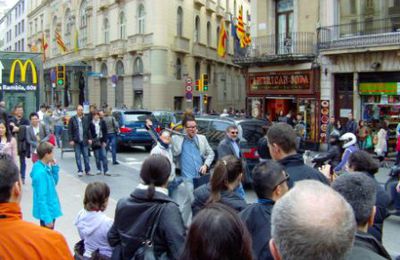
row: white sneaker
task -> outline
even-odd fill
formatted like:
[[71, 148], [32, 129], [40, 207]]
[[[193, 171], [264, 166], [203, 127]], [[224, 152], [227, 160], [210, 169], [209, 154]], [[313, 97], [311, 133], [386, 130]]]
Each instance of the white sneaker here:
[[108, 172], [104, 172], [104, 175], [106, 176], [110, 176], [112, 175]]
[[82, 177], [83, 176], [83, 172], [78, 172], [78, 177]]
[[96, 174], [97, 175], [101, 175], [102, 173], [99, 169]]
[[95, 175], [89, 172], [87, 172], [86, 175], [89, 176], [95, 176]]

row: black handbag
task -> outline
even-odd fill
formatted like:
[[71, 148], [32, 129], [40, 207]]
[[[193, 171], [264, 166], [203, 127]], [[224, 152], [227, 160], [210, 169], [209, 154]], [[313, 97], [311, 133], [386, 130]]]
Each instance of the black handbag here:
[[210, 174], [208, 173], [204, 175], [202, 175], [198, 177], [193, 178], [193, 185], [194, 189], [195, 189], [205, 184], [209, 183], [210, 179]]
[[148, 228], [146, 234], [146, 239], [144, 240], [136, 251], [134, 255], [131, 259], [132, 260], [154, 260], [159, 259], [161, 258], [157, 257], [154, 251], [154, 235], [157, 228], [159, 224], [160, 217], [164, 208], [164, 204], [160, 204], [162, 205], [159, 205], [158, 210], [156, 214], [155, 219], [153, 223], [154, 224], [149, 227]]
[[96, 149], [101, 148], [102, 144], [100, 138], [95, 138], [94, 140], [93, 138], [92, 145], [92, 149]]

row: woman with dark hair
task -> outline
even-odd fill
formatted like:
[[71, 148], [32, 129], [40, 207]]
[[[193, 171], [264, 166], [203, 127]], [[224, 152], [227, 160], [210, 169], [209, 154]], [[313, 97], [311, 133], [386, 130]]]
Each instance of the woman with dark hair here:
[[106, 124], [104, 120], [100, 119], [100, 114], [97, 110], [92, 113], [92, 120], [89, 125], [89, 129], [92, 142], [91, 146], [94, 153], [98, 175], [103, 174], [107, 176], [112, 176], [108, 171], [108, 163], [106, 154], [107, 132], [107, 128]]
[[359, 148], [363, 150], [367, 149], [369, 147], [366, 147], [366, 142], [367, 138], [370, 134], [370, 130], [369, 130], [368, 126], [365, 125], [365, 121], [363, 120], [359, 120], [359, 122], [357, 132], [357, 139], [359, 143]]
[[17, 150], [17, 144], [16, 140], [12, 135], [9, 127], [6, 122], [2, 119], [0, 119], [0, 153], [5, 153], [10, 155], [13, 159], [16, 164], [17, 162], [17, 157], [18, 159]]
[[243, 172], [243, 166], [241, 160], [231, 155], [224, 157], [217, 162], [209, 184], [202, 185], [194, 191], [194, 201], [192, 204], [193, 215], [196, 215], [206, 204], [219, 202], [226, 205], [239, 212], [244, 209], [247, 205], [246, 201], [234, 191], [241, 183]]
[[371, 178], [374, 179], [377, 192], [376, 197], [376, 213], [374, 221], [374, 225], [367, 231], [380, 241], [382, 241], [383, 221], [389, 216], [388, 211], [388, 207], [391, 203], [391, 199], [384, 189], [378, 182], [375, 177], [375, 175], [379, 169], [379, 163], [372, 157], [373, 156], [365, 151], [360, 150], [351, 154], [348, 161], [349, 170], [352, 172], [362, 172]]
[[117, 205], [114, 223], [108, 234], [108, 240], [111, 246], [115, 247], [113, 251], [112, 259], [132, 259], [135, 254], [143, 245], [149, 232], [153, 227], [155, 231], [152, 243], [156, 257], [160, 258], [165, 257], [168, 259], [177, 259], [184, 242], [185, 229], [178, 205], [169, 197], [167, 188], [171, 167], [169, 160], [165, 156], [159, 155], [150, 155], [143, 163], [140, 174], [142, 181], [128, 198], [120, 199]]
[[204, 208], [194, 219], [190, 227], [184, 250], [180, 259], [185, 260], [252, 260], [251, 245], [251, 239], [248, 231], [246, 227], [235, 211], [225, 205], [218, 203], [213, 203]]

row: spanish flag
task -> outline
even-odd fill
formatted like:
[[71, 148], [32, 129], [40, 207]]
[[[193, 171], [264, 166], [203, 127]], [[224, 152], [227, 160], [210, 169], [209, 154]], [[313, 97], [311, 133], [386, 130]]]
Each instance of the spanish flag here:
[[55, 31], [55, 35], [57, 44], [59, 47], [62, 53], [64, 53], [68, 51], [67, 47], [66, 47], [65, 43], [64, 43], [60, 33], [57, 31]]
[[218, 47], [217, 52], [220, 57], [225, 57], [226, 51], [226, 47], [227, 33], [225, 27], [225, 22], [223, 18], [221, 21], [221, 23], [219, 37], [218, 43]]
[[41, 45], [41, 50], [43, 53], [43, 62], [47, 61], [46, 60], [46, 51], [48, 47], [48, 46], [46, 38], [44, 31], [42, 34], [42, 38], [40, 39]]

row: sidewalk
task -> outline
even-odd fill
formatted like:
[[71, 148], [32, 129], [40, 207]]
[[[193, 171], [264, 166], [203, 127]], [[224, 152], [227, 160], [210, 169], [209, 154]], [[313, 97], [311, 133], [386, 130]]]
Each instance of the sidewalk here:
[[[73, 176], [71, 173], [75, 173], [74, 171], [69, 173], [64, 169], [60, 168], [60, 179], [57, 188], [63, 214], [63, 216], [56, 220], [55, 229], [64, 235], [71, 250], [73, 252], [74, 244], [80, 240], [78, 232], [74, 224], [75, 215], [83, 208], [83, 200], [86, 184]], [[32, 213], [32, 208], [33, 198], [30, 174], [30, 171], [32, 167], [32, 163], [30, 159], [27, 159], [27, 171], [26, 182], [23, 188], [23, 192], [21, 206], [24, 220], [35, 223], [39, 225], [39, 221], [33, 218]], [[109, 201], [107, 210], [105, 212], [109, 217], [114, 218], [116, 204], [115, 200], [110, 198]]]

